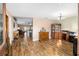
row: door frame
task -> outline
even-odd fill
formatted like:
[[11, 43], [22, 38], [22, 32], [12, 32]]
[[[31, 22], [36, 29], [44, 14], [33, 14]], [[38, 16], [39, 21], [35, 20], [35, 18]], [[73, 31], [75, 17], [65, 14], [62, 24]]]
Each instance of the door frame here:
[[79, 57], [79, 2], [78, 4], [78, 35], [77, 46], [77, 54]]
[[0, 49], [2, 49], [6, 42], [7, 34], [7, 30], [6, 23], [7, 25], [6, 18], [6, 3], [2, 3], [2, 12], [3, 24], [3, 42], [0, 46]]

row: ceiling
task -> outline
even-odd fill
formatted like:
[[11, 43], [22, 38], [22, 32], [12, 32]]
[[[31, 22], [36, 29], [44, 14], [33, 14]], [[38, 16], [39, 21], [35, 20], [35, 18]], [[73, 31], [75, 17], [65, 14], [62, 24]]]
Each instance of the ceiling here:
[[54, 19], [54, 20], [59, 18], [61, 12], [62, 19], [66, 18], [70, 16], [77, 16], [77, 11], [78, 13], [77, 9], [78, 11], [77, 4], [75, 3], [7, 3], [7, 9], [13, 16], [24, 17], [38, 17], [50, 19]]

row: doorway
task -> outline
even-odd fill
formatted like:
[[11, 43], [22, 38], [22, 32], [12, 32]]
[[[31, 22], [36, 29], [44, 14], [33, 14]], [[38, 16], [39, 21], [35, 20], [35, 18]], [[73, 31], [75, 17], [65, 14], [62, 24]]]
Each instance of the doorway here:
[[14, 31], [18, 31], [19, 33], [19, 38], [31, 39], [32, 41], [33, 37], [33, 19], [28, 17], [24, 18], [25, 17], [14, 17]]

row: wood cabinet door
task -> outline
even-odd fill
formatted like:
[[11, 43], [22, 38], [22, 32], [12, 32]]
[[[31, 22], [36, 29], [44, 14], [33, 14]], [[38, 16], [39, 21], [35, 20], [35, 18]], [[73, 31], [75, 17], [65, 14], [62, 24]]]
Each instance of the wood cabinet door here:
[[47, 32], [39, 32], [39, 40], [48, 40], [49, 38], [49, 33]]
[[55, 39], [62, 39], [62, 33], [60, 32], [55, 32]]

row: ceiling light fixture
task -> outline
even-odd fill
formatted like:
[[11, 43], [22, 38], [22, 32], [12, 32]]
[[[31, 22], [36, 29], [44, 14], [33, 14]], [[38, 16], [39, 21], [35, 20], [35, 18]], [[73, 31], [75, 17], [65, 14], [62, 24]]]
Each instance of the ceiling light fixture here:
[[59, 20], [62, 20], [62, 13], [60, 13], [59, 18]]

